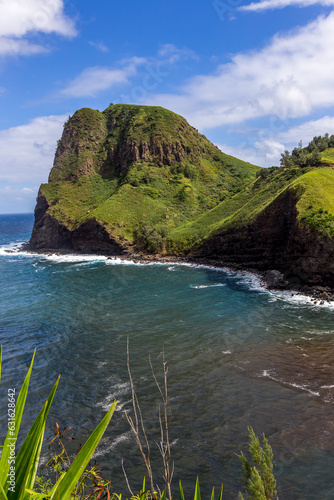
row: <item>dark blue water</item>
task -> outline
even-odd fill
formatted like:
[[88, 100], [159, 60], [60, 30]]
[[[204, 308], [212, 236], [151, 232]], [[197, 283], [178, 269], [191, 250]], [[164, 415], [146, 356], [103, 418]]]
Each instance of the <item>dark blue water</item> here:
[[[28, 429], [60, 373], [61, 380], [48, 421], [48, 429], [57, 422], [64, 426], [72, 426], [75, 442], [69, 442], [71, 452], [88, 437], [116, 397], [119, 401], [118, 408], [96, 454], [116, 490], [127, 494], [121, 466], [122, 458], [134, 491], [138, 490], [145, 472], [122, 410], [131, 410], [129, 385], [126, 364], [126, 338], [130, 339], [131, 365], [152, 445], [152, 458], [157, 483], [162, 484], [160, 459], [155, 442], [159, 439], [157, 420], [159, 397], [151, 375], [148, 357], [149, 353], [160, 377], [163, 348], [169, 367], [168, 373], [171, 421], [172, 457], [175, 463], [174, 494], [180, 477], [189, 497], [199, 474], [203, 495], [208, 497], [210, 488], [224, 482], [225, 499], [235, 499], [240, 488], [240, 463], [235, 453], [247, 449], [247, 426], [251, 425], [258, 434], [265, 433], [273, 447], [279, 495], [282, 500], [334, 499], [334, 304], [313, 304], [310, 299], [286, 293], [268, 293], [251, 274], [172, 264], [143, 265], [98, 257], [29, 255], [15, 250], [15, 245], [29, 238], [33, 222], [32, 215], [0, 216], [0, 278], [1, 282], [0, 337], [4, 353], [3, 373], [1, 383], [1, 408], [5, 407], [7, 387], [20, 387], [35, 347], [37, 352], [23, 427]], [[5, 435], [6, 413], [2, 411], [0, 417], [1, 437]], [[46, 459], [48, 450], [45, 446], [42, 459]]]

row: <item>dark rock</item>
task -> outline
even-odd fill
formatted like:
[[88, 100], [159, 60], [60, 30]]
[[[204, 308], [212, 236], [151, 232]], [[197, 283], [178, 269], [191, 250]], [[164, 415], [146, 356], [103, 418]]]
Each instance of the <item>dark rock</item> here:
[[95, 220], [91, 220], [87, 221], [74, 230], [70, 230], [47, 212], [49, 206], [44, 196], [39, 191], [35, 213], [35, 221], [31, 238], [27, 248], [31, 250], [58, 250], [58, 249], [75, 251], [83, 253], [100, 253], [112, 255], [120, 255], [124, 254], [126, 250], [112, 238], [103, 226]]
[[223, 265], [236, 264], [246, 268], [251, 268], [261, 271], [277, 270], [284, 274], [284, 279], [280, 285], [285, 287], [284, 281], [288, 282], [289, 287], [299, 289], [305, 285], [313, 287], [328, 287], [330, 291], [334, 289], [334, 240], [320, 235], [315, 231], [308, 230], [300, 226], [297, 220], [296, 196], [292, 190], [288, 190], [279, 196], [257, 217], [252, 224], [241, 228], [234, 228], [214, 235], [196, 250], [196, 255], [217, 260]]

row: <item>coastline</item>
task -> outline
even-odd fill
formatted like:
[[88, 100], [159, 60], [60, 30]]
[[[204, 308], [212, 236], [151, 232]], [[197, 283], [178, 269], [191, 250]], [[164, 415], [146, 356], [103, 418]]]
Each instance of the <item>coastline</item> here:
[[66, 255], [95, 255], [104, 257], [107, 259], [117, 259], [136, 262], [144, 265], [153, 263], [203, 266], [208, 268], [225, 270], [233, 272], [245, 272], [250, 273], [256, 277], [264, 288], [269, 292], [285, 291], [294, 294], [301, 294], [311, 298], [315, 305], [322, 305], [326, 302], [330, 302], [334, 301], [334, 290], [328, 287], [316, 286], [311, 286], [301, 283], [292, 283], [285, 279], [283, 273], [278, 270], [261, 270], [229, 262], [203, 257], [151, 254], [147, 254], [142, 252], [127, 252], [122, 255], [113, 255], [101, 252], [82, 252], [74, 250], [60, 249], [31, 249], [28, 242], [18, 247], [19, 251], [23, 251], [32, 254], [65, 256]]

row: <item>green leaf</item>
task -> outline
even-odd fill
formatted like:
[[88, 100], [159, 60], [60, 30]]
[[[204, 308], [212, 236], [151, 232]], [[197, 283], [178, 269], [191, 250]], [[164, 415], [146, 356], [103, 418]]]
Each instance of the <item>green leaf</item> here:
[[112, 406], [102, 420], [88, 439], [78, 455], [77, 456], [69, 469], [57, 482], [52, 489], [50, 499], [60, 498], [62, 500], [68, 500], [71, 494], [89, 461], [105, 430], [109, 423], [117, 405], [117, 401], [115, 401]]
[[222, 500], [223, 494], [223, 483], [222, 483], [219, 494], [218, 499], [218, 500]]
[[212, 489], [211, 500], [214, 500], [215, 495], [214, 494], [214, 486]]
[[197, 475], [197, 477], [195, 489], [194, 500], [201, 500], [201, 497], [199, 483], [199, 479]]
[[29, 498], [29, 493], [26, 492], [27, 489], [33, 489], [37, 469], [44, 435], [45, 425], [46, 419], [54, 397], [54, 395], [58, 385], [60, 376], [58, 378], [47, 400], [40, 411], [37, 417], [23, 443], [17, 455], [15, 464], [16, 470], [16, 483], [15, 492], [8, 492], [8, 500], [24, 500]]
[[181, 481], [180, 479], [179, 484], [180, 500], [185, 500], [183, 489], [182, 486]]
[[[4, 485], [6, 484], [8, 472], [11, 464], [10, 454], [14, 447], [14, 451], [15, 453], [16, 442], [20, 427], [28, 390], [36, 349], [31, 360], [30, 366], [20, 391], [15, 404], [15, 412], [14, 425], [9, 425], [6, 437], [4, 442], [3, 447], [2, 453], [0, 461], [0, 482]], [[5, 486], [6, 492], [9, 488]]]
[[165, 488], [162, 493], [161, 498], [160, 496], [160, 500], [165, 500], [166, 496], [166, 488]]
[[1, 498], [3, 498], [3, 500], [8, 500], [7, 496], [5, 492], [1, 483], [0, 484]]
[[146, 481], [144, 476], [143, 481], [143, 483], [142, 488], [140, 492], [140, 500], [144, 500], [145, 499], [146, 487]]

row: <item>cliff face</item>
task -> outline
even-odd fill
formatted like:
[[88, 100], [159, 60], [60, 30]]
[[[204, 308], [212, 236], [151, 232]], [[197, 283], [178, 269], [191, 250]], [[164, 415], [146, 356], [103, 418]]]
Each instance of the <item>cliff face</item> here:
[[171, 231], [215, 206], [225, 197], [238, 190], [255, 178], [260, 168], [224, 154], [180, 116], [162, 108], [130, 105], [112, 105], [103, 112], [85, 108], [76, 112], [65, 124], [62, 136], [59, 141], [48, 183], [40, 187], [35, 214], [35, 223], [29, 247], [41, 249], [59, 248], [87, 251], [100, 251], [117, 254], [135, 246], [152, 253], [166, 248], [166, 237]]
[[281, 271], [292, 286], [297, 285], [322, 286], [334, 289], [334, 239], [320, 235], [315, 231], [302, 226], [298, 220], [297, 204], [298, 200], [296, 193], [292, 190], [288, 190], [279, 196], [258, 216], [254, 222], [239, 229], [230, 229], [225, 232], [215, 234], [196, 250], [195, 254], [226, 264], [235, 264], [262, 271], [275, 270]]
[[144, 162], [171, 166], [175, 163], [181, 163], [186, 158], [190, 161], [196, 161], [200, 156], [212, 160], [222, 153], [195, 129], [188, 124], [184, 118], [161, 108], [152, 107], [147, 114], [148, 107], [114, 105], [108, 108], [103, 113], [88, 108], [84, 108], [76, 112], [65, 125], [62, 137], [58, 143], [53, 166], [49, 178], [49, 182], [69, 180], [73, 181], [84, 175], [99, 173], [105, 176], [116, 174], [124, 174], [133, 162]]
[[35, 221], [29, 245], [31, 249], [52, 251], [55, 250], [66, 250], [87, 253], [101, 253], [109, 255], [122, 255], [127, 251], [120, 244], [116, 242], [101, 224], [93, 219], [87, 221], [74, 230], [69, 230], [65, 225], [61, 223], [54, 217], [48, 213], [49, 204], [40, 190], [38, 195], [37, 202], [34, 214], [35, 216]]

